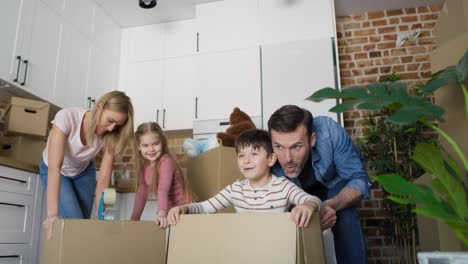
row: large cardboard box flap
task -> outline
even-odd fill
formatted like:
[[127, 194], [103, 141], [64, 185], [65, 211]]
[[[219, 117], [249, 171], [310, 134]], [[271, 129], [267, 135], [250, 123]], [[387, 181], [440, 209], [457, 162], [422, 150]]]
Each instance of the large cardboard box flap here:
[[436, 25], [434, 29], [434, 33], [436, 42], [436, 46], [439, 47], [460, 36], [468, 33], [468, 1], [464, 0], [449, 0], [444, 3], [444, 8], [440, 11]]
[[171, 227], [168, 252], [168, 264], [202, 263], [207, 264], [236, 264], [241, 263], [246, 264], [253, 263], [286, 264], [325, 263], [323, 243], [318, 214], [314, 215], [309, 226], [305, 228], [298, 228], [290, 219], [290, 213], [259, 213], [257, 214], [223, 214], [201, 215], [182, 215], [180, 223], [176, 226]]
[[52, 240], [43, 240], [43, 250], [41, 258], [41, 264], [125, 264], [129, 263], [148, 264], [165, 264], [165, 230], [162, 229], [153, 222], [121, 221], [74, 220], [61, 220], [54, 222]]
[[[197, 157], [188, 160], [187, 169], [187, 176], [190, 186], [197, 196], [199, 201], [203, 201], [208, 199], [215, 195], [224, 188], [239, 179], [244, 179], [238, 168], [235, 148], [220, 146], [203, 153]], [[233, 212], [233, 209], [228, 211]]]
[[28, 99], [13, 96], [11, 97], [10, 108], [7, 117], [7, 132], [11, 132], [21, 134], [33, 135], [42, 137], [47, 135], [47, 125], [49, 114], [49, 103], [45, 102]]

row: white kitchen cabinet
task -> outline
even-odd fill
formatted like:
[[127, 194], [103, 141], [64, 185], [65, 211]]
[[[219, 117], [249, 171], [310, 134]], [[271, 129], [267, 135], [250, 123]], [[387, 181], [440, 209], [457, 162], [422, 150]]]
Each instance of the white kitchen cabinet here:
[[128, 61], [131, 62], [149, 61], [161, 59], [163, 56], [163, 40], [164, 24], [149, 25], [151, 26], [138, 27], [127, 30], [128, 44]]
[[328, 111], [337, 103], [333, 100], [326, 100], [319, 103], [304, 100], [313, 93], [323, 87], [335, 87], [335, 69], [333, 59], [332, 39], [324, 37], [314, 39], [266, 45], [262, 46], [262, 79], [263, 83], [262, 96], [262, 102], [264, 118], [263, 121], [264, 127], [267, 128], [268, 119], [274, 111], [287, 104], [294, 104], [309, 110], [314, 116], [325, 115], [337, 120], [337, 114]]
[[312, 1], [304, 0], [293, 1], [275, 0], [258, 0], [259, 9], [260, 41], [263, 44], [277, 43], [308, 39], [314, 37], [321, 36], [334, 37], [335, 27], [334, 0], [316, 0]]
[[39, 181], [38, 174], [4, 166], [0, 166], [0, 257], [1, 263], [37, 263], [38, 250], [42, 219], [41, 219], [43, 195], [43, 188]]
[[105, 10], [98, 8], [100, 9], [95, 9], [94, 22], [93, 41], [96, 47], [100, 48], [102, 52], [115, 59], [119, 59], [120, 49], [120, 27], [103, 11]]
[[195, 113], [195, 103], [193, 94], [194, 88], [194, 56], [185, 56], [187, 57], [170, 58], [164, 60], [163, 69], [163, 95], [162, 124], [164, 130], [170, 130], [187, 129], [192, 127]]
[[200, 4], [196, 6], [196, 18], [198, 37], [198, 52], [222, 51], [241, 48], [245, 48], [258, 46], [259, 42], [259, 37], [258, 2], [250, 0], [227, 0]]
[[29, 245], [25, 244], [0, 244], [0, 259], [2, 264], [22, 264], [37, 263], [34, 261], [30, 261], [29, 254]]
[[[89, 61], [89, 75], [86, 95], [91, 98], [91, 100], [97, 101], [99, 97], [108, 92], [113, 90], [117, 90], [118, 70], [118, 64], [117, 60], [101, 50], [100, 48], [93, 46], [91, 49], [91, 53]], [[94, 105], [95, 101], [91, 104]]]
[[163, 54], [164, 58], [170, 58], [177, 57], [194, 55], [196, 52], [196, 27], [195, 20], [183, 20], [179, 21], [171, 22], [164, 24], [164, 31]]
[[58, 64], [61, 46], [63, 27], [61, 19], [55, 12], [42, 2], [38, 1], [33, 27], [31, 42], [32, 42], [30, 56], [27, 67], [27, 73], [24, 74], [26, 80], [24, 85], [27, 90], [36, 95], [48, 101], [55, 102], [54, 98], [57, 88], [56, 84]]
[[70, 24], [74, 25], [78, 30], [86, 36], [90, 38], [93, 34], [93, 29], [96, 6], [93, 0], [66, 0], [64, 10], [64, 17], [69, 20]]
[[164, 58], [169, 58], [185, 56], [189, 56], [196, 53], [196, 33], [194, 20], [182, 20], [178, 21], [151, 25], [147, 26], [137, 27], [129, 29], [124, 29], [122, 33], [122, 59], [130, 63], [157, 60]]
[[213, 119], [220, 119], [229, 117], [234, 107], [238, 107], [251, 116], [261, 116], [261, 105], [260, 54], [259, 47], [242, 49], [220, 52], [199, 53], [195, 59], [195, 87], [194, 94], [196, 102], [196, 119], [202, 120]]
[[91, 50], [92, 48], [90, 40], [82, 33], [73, 29], [71, 25], [67, 23], [64, 23], [59, 60], [57, 70], [57, 87], [54, 100], [60, 107], [68, 107], [77, 106], [88, 107], [88, 103], [86, 99], [87, 95], [86, 93], [88, 84], [91, 55]]
[[32, 224], [34, 209], [34, 197], [32, 196], [25, 195], [7, 192], [0, 192], [0, 215], [2, 219], [0, 222], [0, 243], [29, 243], [31, 236]]
[[146, 62], [132, 63], [128, 65], [128, 70], [127, 74], [128, 78], [128, 86], [126, 92], [133, 102], [134, 110], [134, 124], [135, 128], [140, 124], [144, 122], [162, 122], [162, 84], [163, 60], [155, 60]]
[[32, 20], [34, 12], [34, 8], [36, 4], [36, 0], [2, 0], [0, 3], [0, 31], [2, 34], [2, 40], [0, 44], [0, 78], [1, 78], [19, 85], [23, 81], [22, 69], [24, 69], [24, 63], [21, 61], [28, 57], [29, 53], [29, 48]]
[[127, 65], [127, 75], [128, 83], [126, 91], [132, 100], [135, 110], [134, 125], [137, 126], [142, 123], [151, 121], [156, 122], [165, 130], [190, 129], [194, 118], [195, 109], [195, 105], [193, 97], [193, 89], [194, 60], [192, 56], [186, 56], [145, 62], [131, 63]]

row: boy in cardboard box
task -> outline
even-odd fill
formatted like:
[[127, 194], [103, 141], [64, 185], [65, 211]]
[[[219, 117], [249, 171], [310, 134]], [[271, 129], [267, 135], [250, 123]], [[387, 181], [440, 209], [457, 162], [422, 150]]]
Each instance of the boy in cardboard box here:
[[233, 206], [238, 213], [273, 212], [285, 212], [289, 210], [292, 205], [296, 205], [291, 212], [291, 220], [300, 227], [307, 227], [312, 215], [319, 210], [321, 202], [319, 198], [308, 194], [284, 177], [278, 177], [270, 173], [270, 167], [274, 165], [276, 161], [276, 157], [273, 151], [270, 138], [268, 132], [256, 129], [252, 129], [241, 133], [235, 142], [235, 147], [237, 155], [238, 166], [245, 179], [237, 181], [225, 188], [215, 196], [203, 202], [187, 204], [175, 207], [170, 210], [167, 217], [168, 221], [171, 225], [175, 225], [179, 223], [181, 214], [214, 213], [228, 207]]

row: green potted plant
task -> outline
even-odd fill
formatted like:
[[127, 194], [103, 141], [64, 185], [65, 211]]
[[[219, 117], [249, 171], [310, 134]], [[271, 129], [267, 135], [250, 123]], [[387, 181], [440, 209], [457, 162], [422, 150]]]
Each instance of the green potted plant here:
[[[312, 101], [319, 102], [326, 99], [343, 99], [341, 103], [329, 110], [338, 113], [344, 111], [355, 105], [360, 109], [378, 111], [387, 108], [392, 110], [392, 114], [387, 118], [388, 122], [399, 125], [407, 125], [419, 122], [435, 131], [448, 142], [455, 152], [460, 161], [461, 165], [438, 145], [427, 143], [420, 143], [415, 148], [412, 159], [426, 171], [434, 176], [430, 186], [416, 184], [409, 181], [396, 173], [385, 174], [374, 177], [390, 195], [388, 198], [400, 204], [414, 204], [418, 205], [413, 209], [414, 213], [425, 215], [446, 223], [463, 242], [468, 247], [468, 190], [467, 186], [468, 176], [468, 161], [458, 145], [449, 135], [436, 126], [433, 122], [442, 121], [444, 110], [421, 97], [412, 95], [404, 83], [398, 82], [390, 83], [373, 83], [363, 87], [351, 87], [342, 91], [331, 88], [324, 88], [316, 92], [307, 99]], [[424, 93], [431, 93], [442, 87], [454, 83], [458, 83], [463, 92], [465, 101], [465, 119], [468, 115], [468, 93], [465, 83], [468, 79], [468, 50], [456, 66], [450, 66], [435, 75], [420, 91]]]

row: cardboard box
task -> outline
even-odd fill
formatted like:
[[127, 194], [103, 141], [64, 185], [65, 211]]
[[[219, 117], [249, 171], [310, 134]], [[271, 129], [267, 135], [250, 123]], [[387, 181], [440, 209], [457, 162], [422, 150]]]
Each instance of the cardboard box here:
[[36, 165], [38, 165], [40, 160], [42, 156], [43, 151], [46, 146], [46, 141], [35, 138], [31, 138], [23, 136], [5, 136], [0, 138], [0, 142], [1, 146], [0, 151], [0, 156], [2, 156]]
[[464, 0], [449, 0], [444, 3], [444, 8], [440, 11], [436, 25], [434, 29], [434, 33], [437, 47], [440, 47], [457, 38], [463, 35], [468, 34], [468, 1]]
[[312, 263], [316, 264], [325, 263], [324, 250], [318, 214], [314, 215], [308, 228], [298, 228], [290, 219], [290, 213], [260, 213], [256, 214], [223, 214], [201, 215], [182, 215], [180, 223], [176, 227], [171, 227], [168, 252], [167, 264], [183, 264], [192, 263], [215, 264], [263, 263], [276, 264]]
[[[190, 186], [197, 196], [199, 201], [203, 201], [208, 199], [215, 195], [224, 188], [239, 179], [243, 179], [244, 178], [238, 168], [235, 148], [221, 146], [203, 153], [197, 157], [188, 160], [187, 169], [187, 176]], [[227, 211], [233, 212], [232, 208]]]
[[54, 222], [52, 240], [43, 240], [43, 250], [41, 258], [41, 264], [118, 264], [122, 263], [149, 264], [165, 264], [165, 230], [160, 228], [153, 222], [119, 221], [75, 220], [61, 220]]
[[49, 103], [40, 101], [33, 100], [12, 96], [10, 103], [10, 107], [7, 114], [6, 121], [6, 129], [8, 133], [22, 134], [39, 136], [43, 137], [47, 135], [47, 127], [49, 112]]

